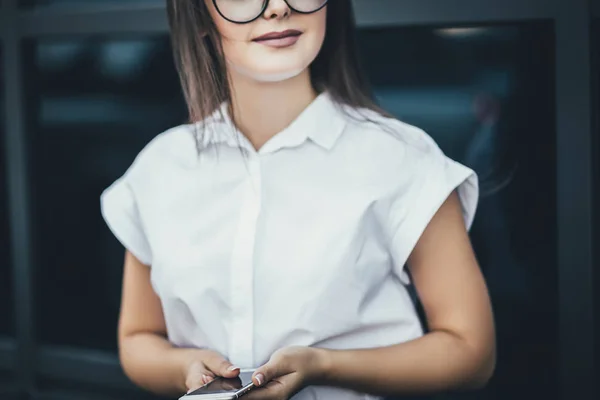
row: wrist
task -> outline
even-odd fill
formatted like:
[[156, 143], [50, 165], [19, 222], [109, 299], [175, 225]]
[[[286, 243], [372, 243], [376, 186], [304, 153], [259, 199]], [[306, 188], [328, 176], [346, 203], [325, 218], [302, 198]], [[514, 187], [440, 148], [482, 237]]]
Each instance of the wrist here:
[[332, 350], [320, 348], [315, 348], [315, 357], [314, 370], [312, 376], [312, 380], [309, 384], [318, 385], [327, 385], [327, 382], [329, 382], [333, 365], [334, 351]]

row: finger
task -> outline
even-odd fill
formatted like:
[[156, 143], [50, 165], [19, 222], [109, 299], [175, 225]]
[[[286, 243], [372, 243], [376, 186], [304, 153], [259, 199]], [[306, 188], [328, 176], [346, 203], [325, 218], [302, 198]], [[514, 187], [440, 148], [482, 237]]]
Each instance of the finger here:
[[278, 377], [285, 375], [291, 372], [288, 364], [289, 364], [286, 357], [275, 357], [254, 372], [252, 380], [256, 386], [261, 387]]
[[189, 373], [186, 379], [186, 388], [188, 389], [188, 393], [197, 389], [203, 386], [208, 383], [214, 379], [214, 375], [209, 371], [203, 368], [198, 368]]
[[271, 381], [262, 387], [253, 389], [242, 397], [245, 399], [248, 400], [278, 400], [286, 398], [283, 394], [283, 389], [279, 383], [275, 381]]
[[221, 355], [217, 353], [212, 352], [204, 359], [204, 363], [208, 370], [215, 374], [215, 375], [227, 378], [233, 378], [238, 376], [240, 371], [239, 367], [235, 366], [226, 359]]

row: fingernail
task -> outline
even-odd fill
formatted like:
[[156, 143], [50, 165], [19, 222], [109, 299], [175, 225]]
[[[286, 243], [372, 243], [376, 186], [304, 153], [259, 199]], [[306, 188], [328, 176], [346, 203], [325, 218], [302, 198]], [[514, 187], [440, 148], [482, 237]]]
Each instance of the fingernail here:
[[207, 376], [208, 375], [204, 375], [202, 376], [203, 382], [203, 383], [207, 384], [208, 383], [211, 381], [211, 377]]
[[227, 368], [228, 371], [232, 371], [239, 370], [240, 368], [236, 366], [232, 365]]
[[255, 376], [255, 377], [260, 387], [263, 384], [264, 380], [265, 379], [263, 374], [260, 373]]

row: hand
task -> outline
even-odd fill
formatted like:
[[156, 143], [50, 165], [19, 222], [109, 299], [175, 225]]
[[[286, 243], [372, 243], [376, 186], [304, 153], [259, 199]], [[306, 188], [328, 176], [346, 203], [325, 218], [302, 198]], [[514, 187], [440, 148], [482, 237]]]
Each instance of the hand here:
[[325, 372], [326, 356], [325, 350], [307, 347], [289, 347], [276, 351], [267, 363], [255, 371], [253, 375], [253, 382], [257, 388], [249, 392], [244, 398], [248, 400], [287, 400], [292, 397], [304, 387], [317, 382]]
[[238, 376], [240, 371], [238, 367], [234, 366], [220, 354], [214, 351], [202, 349], [194, 352], [189, 363], [184, 367], [185, 379], [185, 383], [188, 393], [208, 383], [217, 377], [234, 378]]

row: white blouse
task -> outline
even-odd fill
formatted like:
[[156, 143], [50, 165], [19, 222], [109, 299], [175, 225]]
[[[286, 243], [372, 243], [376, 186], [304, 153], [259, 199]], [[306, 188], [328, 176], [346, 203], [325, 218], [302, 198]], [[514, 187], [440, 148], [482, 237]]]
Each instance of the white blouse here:
[[[327, 92], [320, 95], [296, 120], [257, 151], [243, 135], [234, 128], [223, 106], [224, 119], [217, 113], [203, 122], [205, 127], [204, 146], [197, 150], [193, 125], [180, 126], [159, 135], [144, 148], [124, 175], [101, 194], [101, 209], [108, 226], [125, 247], [151, 269], [151, 282], [162, 303], [169, 339], [175, 346], [212, 348], [241, 368], [255, 368], [265, 363], [276, 349], [291, 345], [311, 346], [335, 349], [371, 348], [404, 342], [421, 336], [423, 331], [406, 287], [409, 280], [404, 270], [407, 259], [434, 214], [454, 189], [458, 189], [466, 226], [470, 229], [478, 199], [478, 182], [473, 171], [447, 158], [427, 133], [397, 120], [385, 118], [371, 111], [338, 108]], [[310, 387], [300, 392], [294, 399], [359, 400], [373, 397], [334, 388]], [[366, 114], [372, 122], [361, 119]]]

